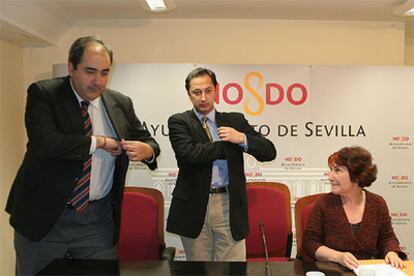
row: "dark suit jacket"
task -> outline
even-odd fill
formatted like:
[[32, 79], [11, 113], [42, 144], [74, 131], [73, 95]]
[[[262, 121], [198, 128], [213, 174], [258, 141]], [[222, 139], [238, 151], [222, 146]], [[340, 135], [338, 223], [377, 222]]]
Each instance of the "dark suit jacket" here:
[[347, 218], [341, 202], [340, 196], [331, 193], [324, 195], [316, 202], [308, 221], [304, 234], [303, 241], [304, 251], [310, 256], [314, 258], [316, 250], [323, 245], [339, 251], [352, 253], [357, 259], [384, 258], [389, 251], [394, 251], [398, 253], [402, 259], [406, 259], [406, 254], [400, 250], [398, 241], [393, 230], [389, 213], [385, 200], [380, 196], [365, 190], [366, 194], [365, 208], [359, 231], [353, 235], [350, 224]]
[[[62, 212], [81, 173], [83, 162], [88, 158], [91, 138], [84, 134], [79, 104], [70, 85], [69, 77], [35, 82], [28, 89], [25, 120], [28, 137], [27, 150], [23, 161], [12, 186], [7, 203], [6, 210], [11, 215], [10, 224], [20, 233], [32, 241], [37, 241], [43, 238], [51, 229]], [[113, 127], [119, 139], [139, 140], [150, 144], [154, 150], [155, 156], [159, 155], [160, 151], [157, 143], [143, 127], [135, 114], [131, 99], [115, 91], [107, 89], [102, 93], [102, 99]], [[119, 227], [120, 209], [125, 179], [129, 161], [124, 151], [116, 160], [115, 170], [112, 191], [116, 222]], [[155, 162], [149, 165], [150, 169], [155, 169], [157, 165]], [[115, 236], [117, 241], [118, 231]]]
[[[230, 206], [230, 226], [234, 240], [242, 240], [248, 233], [247, 195], [245, 188], [245, 181], [243, 154], [244, 150], [241, 146], [231, 143], [218, 141], [210, 143], [207, 136], [203, 130], [200, 121], [192, 109], [183, 113], [171, 116], [168, 121], [169, 131], [169, 137], [177, 160], [179, 171], [167, 222], [167, 231], [195, 239], [201, 231], [205, 216], [211, 183], [213, 161], [217, 159], [226, 159], [228, 163]], [[251, 127], [241, 113], [224, 113], [216, 112], [216, 120], [217, 126], [229, 126], [245, 134], [248, 142], [248, 149], [247, 153], [253, 155], [258, 161], [270, 161], [276, 157], [276, 150], [273, 143], [263, 137]]]

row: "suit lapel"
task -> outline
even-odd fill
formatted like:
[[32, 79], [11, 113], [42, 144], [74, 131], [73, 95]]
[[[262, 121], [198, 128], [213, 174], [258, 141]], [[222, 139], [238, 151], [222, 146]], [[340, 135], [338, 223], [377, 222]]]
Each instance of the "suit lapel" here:
[[209, 141], [207, 134], [205, 132], [199, 119], [195, 113], [194, 110], [188, 110], [187, 113], [188, 121], [190, 129], [193, 129], [196, 136], [196, 141], [199, 141], [204, 142]]
[[222, 114], [224, 113], [219, 112], [216, 110], [215, 118], [217, 127], [218, 128], [222, 126], [226, 126], [227, 124], [226, 117]]
[[83, 128], [83, 124], [80, 110], [80, 106], [78, 101], [74, 93], [76, 93], [72, 89], [69, 80], [69, 76], [63, 79], [62, 90], [56, 91], [59, 95], [58, 99], [61, 101], [60, 104], [63, 110], [66, 112], [69, 124], [75, 133], [83, 133], [84, 129]]
[[110, 93], [106, 90], [105, 90], [102, 95], [102, 100], [109, 118], [114, 129], [119, 139], [128, 139], [128, 123], [121, 109]]

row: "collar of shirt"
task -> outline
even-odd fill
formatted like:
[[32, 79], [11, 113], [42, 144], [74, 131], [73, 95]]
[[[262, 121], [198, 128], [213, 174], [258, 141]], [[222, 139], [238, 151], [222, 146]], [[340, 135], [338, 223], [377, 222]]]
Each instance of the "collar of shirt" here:
[[[99, 111], [100, 108], [101, 98], [100, 96], [95, 99], [91, 101], [89, 101], [89, 104], [94, 108]], [[82, 101], [86, 101], [80, 97], [78, 93], [75, 89], [72, 83], [72, 81], [70, 78], [70, 84], [73, 91], [78, 101], [80, 106], [81, 106]]]
[[[215, 122], [215, 117], [216, 111], [214, 108], [211, 112], [206, 115], [205, 115], [213, 124], [217, 124]], [[196, 109], [193, 109], [194, 112], [200, 121], [201, 123], [202, 121], [202, 119], [204, 116], [201, 112], [200, 114]]]

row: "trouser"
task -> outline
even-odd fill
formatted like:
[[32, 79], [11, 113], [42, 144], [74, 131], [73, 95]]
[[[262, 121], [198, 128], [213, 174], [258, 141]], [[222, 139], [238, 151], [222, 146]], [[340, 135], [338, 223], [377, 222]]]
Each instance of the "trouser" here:
[[113, 208], [111, 202], [111, 196], [109, 195], [104, 198], [93, 202], [82, 212], [78, 212], [69, 207], [65, 208], [58, 220], [50, 232], [38, 242], [33, 242], [22, 236], [19, 232], [15, 231], [14, 243], [16, 252], [16, 275], [34, 275], [54, 259], [67, 257], [79, 259], [117, 259], [116, 248], [114, 242], [115, 226]]
[[189, 261], [240, 261], [242, 262], [246, 260], [246, 255], [245, 240], [235, 241], [232, 236], [230, 226], [229, 193], [218, 193], [216, 194], [210, 194], [204, 223], [200, 234], [197, 238], [193, 239], [187, 237], [181, 236], [182, 243], [185, 251], [186, 259]]

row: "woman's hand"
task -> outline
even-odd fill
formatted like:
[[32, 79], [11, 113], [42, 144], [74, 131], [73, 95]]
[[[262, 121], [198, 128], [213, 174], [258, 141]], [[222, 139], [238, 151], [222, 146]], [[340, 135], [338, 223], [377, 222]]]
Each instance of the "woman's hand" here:
[[359, 263], [355, 256], [349, 252], [339, 252], [339, 256], [337, 258], [337, 262], [343, 266], [348, 268], [352, 270], [357, 268], [359, 265]]
[[337, 263], [347, 268], [352, 270], [355, 269], [359, 266], [359, 263], [357, 259], [352, 253], [348, 252], [343, 252], [332, 249], [326, 246], [321, 246], [316, 250], [315, 255], [316, 259], [322, 261], [328, 261]]
[[397, 253], [393, 251], [390, 251], [386, 254], [385, 259], [385, 263], [389, 264], [393, 267], [400, 269], [402, 269], [406, 267], [406, 266], [403, 260], [399, 257]]

